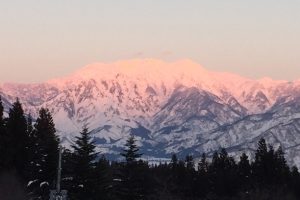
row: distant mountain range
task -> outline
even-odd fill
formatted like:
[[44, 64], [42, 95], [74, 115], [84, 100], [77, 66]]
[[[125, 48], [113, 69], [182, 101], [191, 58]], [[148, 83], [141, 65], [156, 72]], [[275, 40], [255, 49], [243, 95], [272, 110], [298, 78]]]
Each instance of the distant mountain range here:
[[151, 59], [129, 60], [112, 63], [98, 63], [89, 65], [69, 76], [37, 84], [19, 84], [9, 83], [1, 84], [0, 92], [7, 110], [18, 96], [26, 111], [36, 117], [38, 108], [45, 107], [49, 108], [54, 117], [58, 132], [66, 146], [72, 143], [74, 137], [81, 130], [82, 126], [87, 125], [92, 133], [100, 151], [114, 158], [118, 157], [120, 148], [131, 133], [136, 135], [145, 158], [151, 159], [168, 158], [173, 153], [177, 153], [182, 156], [192, 154], [196, 157], [205, 152], [210, 155], [221, 147], [226, 148], [232, 155], [237, 156], [244, 151], [252, 155], [258, 141], [262, 137], [276, 147], [282, 145], [289, 163], [300, 166], [300, 81], [277, 81], [267, 78], [256, 80], [246, 78], [233, 74], [208, 71], [199, 65], [189, 60], [183, 60], [171, 63]]

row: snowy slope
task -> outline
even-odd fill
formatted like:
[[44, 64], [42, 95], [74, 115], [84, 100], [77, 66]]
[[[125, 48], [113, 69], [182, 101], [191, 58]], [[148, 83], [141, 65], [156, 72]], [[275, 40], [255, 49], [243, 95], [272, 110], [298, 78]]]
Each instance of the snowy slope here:
[[129, 60], [110, 63], [98, 63], [89, 65], [74, 73], [69, 76], [52, 80], [39, 84], [4, 84], [0, 85], [0, 91], [7, 109], [14, 100], [19, 97], [27, 113], [31, 113], [35, 117], [39, 108], [46, 107], [50, 109], [53, 114], [58, 131], [65, 145], [69, 145], [83, 125], [88, 125], [93, 134], [100, 151], [115, 157], [129, 134], [135, 134], [138, 138], [145, 156], [160, 158], [167, 157], [174, 152], [183, 155], [191, 152], [197, 156], [204, 152], [211, 153], [221, 147], [226, 147], [232, 154], [237, 155], [244, 150], [252, 152], [258, 139], [263, 136], [275, 146], [282, 145], [287, 154], [290, 163], [300, 165], [300, 96], [300, 82], [277, 81], [267, 78], [259, 80], [254, 80], [228, 73], [209, 71], [190, 60], [182, 60], [174, 62], [167, 62], [151, 59]]

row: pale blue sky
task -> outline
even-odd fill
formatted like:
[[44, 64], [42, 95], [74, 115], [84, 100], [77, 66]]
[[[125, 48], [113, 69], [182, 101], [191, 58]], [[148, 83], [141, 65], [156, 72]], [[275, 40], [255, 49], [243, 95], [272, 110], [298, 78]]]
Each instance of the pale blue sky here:
[[228, 0], [224, 1], [220, 0], [88, 0], [7, 0], [0, 1], [0, 82], [35, 82], [65, 75], [89, 63], [104, 61], [110, 61], [135, 58], [155, 58], [167, 60], [173, 60], [187, 58], [194, 60], [209, 69], [223, 71], [233, 72], [246, 76], [256, 78], [268, 76], [278, 79], [300, 79], [300, 0]]

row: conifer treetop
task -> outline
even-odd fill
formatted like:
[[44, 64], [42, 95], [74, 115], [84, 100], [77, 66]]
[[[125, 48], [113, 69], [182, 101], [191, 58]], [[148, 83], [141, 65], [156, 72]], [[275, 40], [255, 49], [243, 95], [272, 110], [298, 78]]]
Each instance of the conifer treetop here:
[[136, 144], [136, 140], [134, 136], [132, 135], [131, 135], [126, 142], [125, 146], [125, 150], [124, 148], [123, 151], [120, 155], [124, 157], [127, 163], [131, 163], [136, 162], [138, 158], [139, 158], [144, 154], [138, 153], [139, 149], [137, 145]]

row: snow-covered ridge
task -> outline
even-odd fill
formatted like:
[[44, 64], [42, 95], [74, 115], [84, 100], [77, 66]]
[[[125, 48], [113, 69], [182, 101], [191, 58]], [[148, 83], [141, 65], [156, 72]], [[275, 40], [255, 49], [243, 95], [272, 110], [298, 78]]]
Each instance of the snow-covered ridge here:
[[47, 83], [62, 87], [64, 87], [67, 83], [71, 84], [75, 84], [81, 81], [93, 79], [97, 81], [104, 80], [140, 81], [150, 85], [164, 84], [166, 87], [174, 89], [176, 87], [180, 84], [189, 87], [195, 87], [203, 89], [220, 96], [225, 92], [231, 95], [240, 102], [244, 102], [244, 106], [248, 108], [250, 112], [254, 113], [259, 112], [255, 106], [249, 105], [245, 99], [249, 97], [246, 94], [256, 95], [260, 92], [264, 93], [270, 102], [271, 106], [276, 100], [276, 94], [273, 93], [280, 87], [284, 87], [284, 89], [292, 88], [296, 85], [300, 85], [297, 81], [293, 82], [290, 82], [282, 80], [273, 80], [267, 77], [257, 80], [246, 78], [232, 73], [208, 71], [200, 65], [188, 59], [171, 62], [166, 62], [161, 60], [151, 59], [136, 59], [107, 63], [96, 63], [88, 65], [67, 77], [48, 81]]
[[263, 136], [274, 145], [283, 145], [291, 163], [300, 164], [300, 103], [300, 82], [279, 81], [266, 78], [255, 80], [225, 72], [215, 72], [207, 70], [200, 65], [190, 60], [183, 60], [172, 62], [168, 62], [152, 59], [137, 59], [106, 63], [97, 63], [89, 65], [65, 77], [55, 79], [39, 84], [16, 84], [12, 83], [0, 85], [0, 92], [7, 109], [18, 96], [23, 104], [26, 112], [36, 116], [38, 108], [47, 107], [53, 114], [57, 129], [65, 145], [69, 145], [73, 139], [74, 135], [78, 134], [83, 125], [88, 125], [93, 134], [100, 151], [112, 155], [118, 155], [118, 148], [122, 146], [128, 135], [133, 134], [137, 136], [146, 156], [155, 157], [166, 157], [174, 151], [181, 154], [192, 153], [196, 155], [204, 151], [210, 153], [221, 147], [227, 147], [235, 156], [243, 150], [251, 152], [259, 138]]

